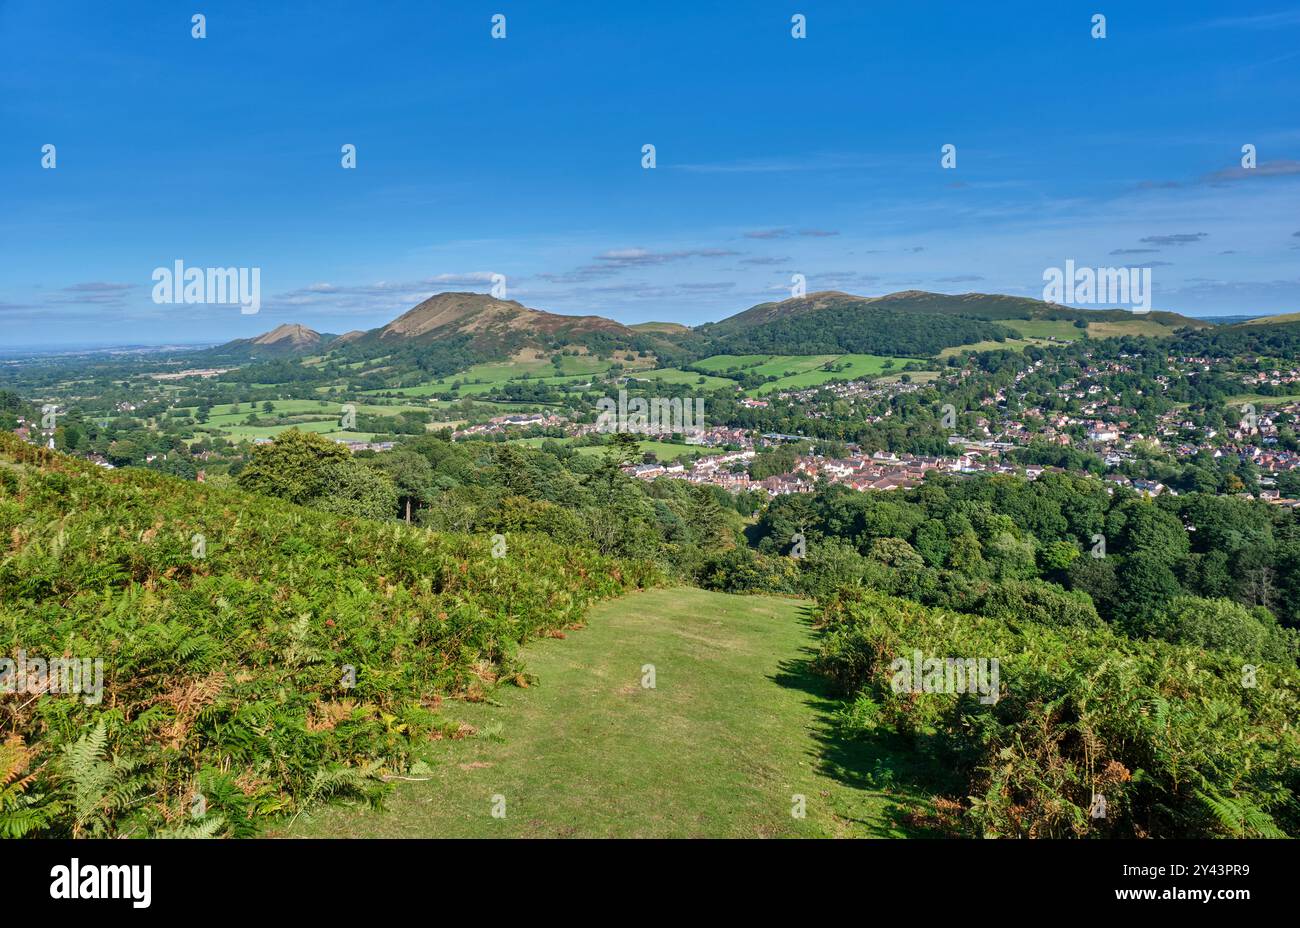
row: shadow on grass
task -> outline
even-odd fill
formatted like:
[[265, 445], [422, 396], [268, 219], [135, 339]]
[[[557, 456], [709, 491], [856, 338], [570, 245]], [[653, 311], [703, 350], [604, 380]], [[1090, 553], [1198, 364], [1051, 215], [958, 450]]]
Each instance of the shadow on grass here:
[[[897, 801], [888, 809], [892, 826], [909, 837], [947, 837], [950, 833], [915, 822], [912, 813], [930, 811], [930, 797], [940, 794], [960, 793], [961, 785], [939, 761], [932, 746], [923, 739], [906, 737], [893, 732], [847, 736], [841, 733], [836, 716], [846, 702], [831, 690], [828, 681], [812, 669], [817, 649], [804, 646], [798, 656], [781, 662], [771, 680], [778, 685], [804, 693], [806, 704], [816, 712], [817, 726], [813, 734], [816, 749], [810, 753], [822, 773], [852, 788], [891, 794]], [[800, 620], [811, 627], [810, 615], [806, 611]], [[877, 823], [848, 819], [870, 827], [878, 827]]]

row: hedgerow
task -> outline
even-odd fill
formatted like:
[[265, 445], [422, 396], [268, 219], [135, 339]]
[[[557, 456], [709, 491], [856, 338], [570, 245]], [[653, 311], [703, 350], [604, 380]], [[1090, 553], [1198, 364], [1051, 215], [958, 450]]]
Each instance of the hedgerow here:
[[[1104, 626], [1052, 626], [1007, 616], [970, 616], [928, 607], [863, 588], [847, 588], [818, 607], [818, 619], [824, 637], [816, 665], [848, 699], [842, 718], [846, 733], [863, 737], [886, 730], [907, 735], [937, 752], [937, 760], [965, 783], [957, 829], [968, 833], [995, 836], [1148, 836], [1152, 837], [1293, 836], [1300, 834], [1300, 741], [1296, 729], [1300, 675], [1291, 664], [1253, 664], [1228, 653], [1160, 641], [1127, 639]], [[999, 661], [999, 698], [990, 705], [973, 693], [895, 692], [893, 661], [919, 652], [927, 658], [985, 658]]]
[[532, 535], [507, 535], [505, 557], [493, 557], [491, 538], [432, 533], [397, 524], [344, 518], [249, 494], [186, 483], [144, 470], [103, 471], [0, 435], [0, 657], [73, 657], [102, 659], [104, 692], [98, 704], [78, 695], [12, 693], [0, 697], [0, 836], [245, 835], [331, 795], [347, 793], [379, 800], [388, 777], [408, 772], [424, 739], [459, 736], [464, 730], [443, 711], [446, 698], [481, 699], [498, 683], [528, 679], [516, 652], [523, 642], [581, 622], [589, 603], [656, 582], [654, 570]]

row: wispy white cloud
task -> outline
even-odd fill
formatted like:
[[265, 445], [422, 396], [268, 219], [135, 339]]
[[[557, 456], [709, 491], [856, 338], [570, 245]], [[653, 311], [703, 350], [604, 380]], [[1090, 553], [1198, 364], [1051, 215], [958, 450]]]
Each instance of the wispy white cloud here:
[[1199, 232], [1194, 233], [1159, 234], [1147, 236], [1140, 239], [1141, 243], [1165, 246], [1179, 246], [1194, 243], [1198, 243], [1208, 237], [1208, 233]]
[[761, 158], [741, 158], [733, 160], [670, 165], [675, 169], [691, 173], [716, 174], [791, 173], [802, 172], [820, 172], [879, 168], [883, 162], [854, 154], [834, 153], [820, 153], [816, 154]]
[[1293, 9], [1252, 15], [1217, 18], [1200, 23], [1199, 27], [1208, 29], [1225, 28], [1268, 30], [1293, 26], [1300, 26], [1300, 10]]
[[1205, 183], [1216, 183], [1259, 180], [1300, 175], [1300, 161], [1284, 159], [1258, 163], [1253, 169], [1240, 166], [1230, 167], [1210, 174], [1201, 179]]
[[744, 233], [744, 237], [757, 240], [783, 239], [795, 236], [815, 238], [827, 238], [840, 235], [840, 231], [813, 228], [809, 229], [793, 230], [785, 228], [773, 228], [748, 231]]

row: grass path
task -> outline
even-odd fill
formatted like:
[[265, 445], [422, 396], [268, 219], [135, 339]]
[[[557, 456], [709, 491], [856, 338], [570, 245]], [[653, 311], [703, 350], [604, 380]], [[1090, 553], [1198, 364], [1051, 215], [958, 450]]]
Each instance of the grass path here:
[[[906, 773], [906, 752], [884, 753], [880, 747], [839, 743], [830, 733], [828, 713], [835, 707], [805, 667], [814, 641], [803, 602], [764, 597], [741, 597], [680, 588], [641, 593], [593, 608], [587, 628], [529, 645], [523, 656], [538, 685], [501, 688], [494, 704], [455, 704], [450, 714], [479, 728], [478, 737], [431, 743], [427, 763], [434, 769], [427, 782], [404, 782], [379, 811], [360, 805], [324, 807], [299, 818], [288, 833], [304, 836], [462, 837], [509, 836], [732, 837], [901, 836], [900, 814], [922, 797], [892, 782]], [[655, 665], [655, 688], [641, 686], [645, 664]], [[492, 816], [493, 796], [505, 797], [505, 818]], [[796, 794], [806, 797], [806, 817], [792, 816]]]

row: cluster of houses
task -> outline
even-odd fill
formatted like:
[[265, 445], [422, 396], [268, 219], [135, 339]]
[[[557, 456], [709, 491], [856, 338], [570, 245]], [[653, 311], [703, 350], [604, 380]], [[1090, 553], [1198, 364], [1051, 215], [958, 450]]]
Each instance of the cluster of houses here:
[[1018, 474], [1033, 479], [1054, 468], [1039, 466], [1020, 467], [1001, 462], [995, 450], [991, 454], [966, 451], [954, 457], [923, 456], [882, 452], [856, 454], [843, 458], [830, 458], [814, 455], [799, 456], [790, 472], [757, 480], [750, 478], [746, 468], [756, 453], [751, 450], [700, 458], [688, 465], [682, 463], [629, 465], [624, 472], [639, 479], [652, 480], [661, 477], [672, 477], [693, 483], [713, 485], [730, 491], [761, 490], [770, 496], [813, 492], [820, 481], [839, 484], [861, 491], [887, 491], [912, 488], [921, 484], [929, 472]]
[[747, 472], [748, 464], [757, 454], [752, 450], [742, 450], [698, 458], [688, 464], [676, 462], [630, 465], [623, 470], [631, 476], [646, 480], [652, 480], [662, 476], [676, 477], [697, 484], [712, 484], [734, 492], [750, 488], [751, 482]]
[[752, 434], [748, 429], [716, 426], [701, 429], [687, 436], [685, 440], [687, 444], [709, 447], [735, 446], [744, 449], [751, 449], [755, 446]]
[[[796, 402], [809, 402], [822, 395], [828, 394], [835, 400], [847, 401], [853, 403], [903, 395], [917, 391], [921, 388], [920, 384], [866, 379], [843, 382], [833, 382], [803, 389], [781, 391], [772, 395], [776, 398]], [[830, 413], [814, 406], [808, 409], [808, 416], [815, 418], [828, 418]], [[741, 405], [752, 405], [743, 401]], [[752, 401], [755, 405], [760, 401]]]
[[1125, 476], [1117, 474], [1110, 474], [1103, 478], [1106, 483], [1119, 487], [1123, 487], [1134, 490], [1146, 496], [1157, 496], [1166, 492], [1175, 493], [1158, 481], [1139, 479], [1131, 479]]
[[17, 417], [16, 426], [12, 432], [21, 440], [30, 444], [45, 445], [50, 448], [54, 448], [54, 430], [41, 428], [37, 422], [28, 422], [24, 417]]
[[[1118, 393], [1096, 381], [1109, 376], [1134, 372], [1133, 366], [1121, 360], [1084, 364], [1077, 379], [1064, 380], [1057, 389], [1058, 395], [1082, 401], [1074, 413], [1056, 412], [1032, 407], [1024, 410], [1033, 422], [998, 414], [1015, 390], [1003, 389], [983, 399], [981, 405], [989, 410], [989, 417], [981, 417], [977, 423], [980, 434], [1008, 447], [1036, 441], [1065, 446], [1078, 445], [1101, 455], [1109, 467], [1133, 459], [1132, 449], [1138, 441], [1160, 445], [1180, 459], [1202, 451], [1210, 451], [1216, 458], [1229, 453], [1255, 462], [1263, 471], [1280, 472], [1300, 466], [1300, 457], [1271, 447], [1278, 441], [1275, 419], [1278, 410], [1300, 417], [1299, 403], [1283, 403], [1242, 417], [1241, 422], [1222, 437], [1217, 429], [1205, 428], [1196, 434], [1198, 425], [1180, 409], [1160, 415], [1152, 435], [1136, 430], [1133, 423], [1134, 410], [1121, 405]], [[1242, 375], [1245, 388], [1266, 384], [1278, 386], [1300, 381], [1300, 371], [1272, 370]], [[1174, 370], [1190, 378], [1211, 370], [1220, 362], [1210, 358], [1188, 356], [1169, 358]], [[1041, 359], [1015, 377], [1016, 384], [1044, 368]], [[1174, 378], [1158, 374], [1154, 381], [1167, 388]]]
[[542, 412], [520, 412], [494, 417], [482, 423], [468, 426], [453, 432], [453, 438], [468, 438], [503, 433], [511, 429], [538, 427], [548, 428], [561, 426], [568, 421], [566, 417], [547, 411]]
[[1251, 387], [1266, 385], [1276, 387], [1293, 384], [1300, 383], [1300, 369], [1282, 370], [1274, 369], [1244, 375], [1242, 379], [1244, 385]]

